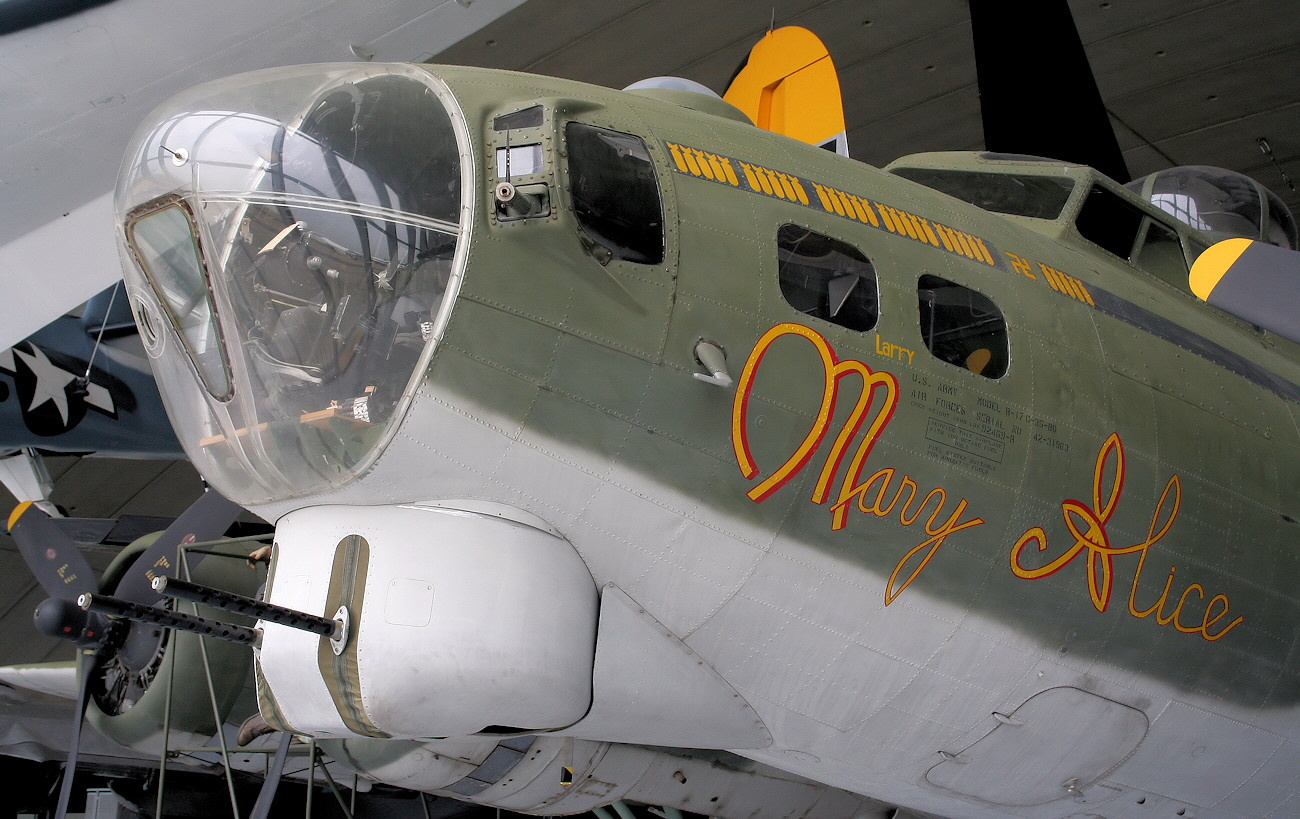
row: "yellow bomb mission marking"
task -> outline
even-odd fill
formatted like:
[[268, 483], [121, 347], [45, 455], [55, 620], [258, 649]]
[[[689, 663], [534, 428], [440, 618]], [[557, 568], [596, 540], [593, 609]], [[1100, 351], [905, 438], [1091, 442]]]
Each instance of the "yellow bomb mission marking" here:
[[666, 141], [676, 171], [685, 175], [712, 181], [757, 194], [768, 196], [834, 215], [896, 235], [901, 236], [998, 269], [1006, 269], [1000, 253], [986, 240], [915, 214], [807, 179], [722, 155]]

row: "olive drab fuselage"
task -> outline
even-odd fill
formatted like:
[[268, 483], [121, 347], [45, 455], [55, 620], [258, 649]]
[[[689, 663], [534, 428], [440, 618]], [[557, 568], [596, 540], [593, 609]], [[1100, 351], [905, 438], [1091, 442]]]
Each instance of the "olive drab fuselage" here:
[[[902, 160], [886, 171], [664, 99], [521, 74], [439, 66], [393, 69], [393, 89], [378, 83], [388, 69], [374, 65], [312, 88], [284, 134], [314, 133], [328, 161], [344, 138], [366, 142], [365, 116], [384, 94], [420, 109], [438, 144], [418, 174], [393, 161], [336, 166], [358, 200], [321, 219], [323, 191], [302, 185], [285, 201], [252, 159], [244, 193], [122, 182], [118, 202], [128, 226], [167, 206], [194, 222], [216, 325], [163, 345], [160, 378], [184, 447], [215, 487], [270, 520], [327, 506], [434, 505], [476, 515], [506, 509], [568, 543], [587, 573], [560, 585], [572, 599], [615, 586], [709, 667], [761, 723], [738, 754], [837, 787], [940, 815], [1063, 817], [1077, 813], [1076, 792], [1114, 816], [1140, 815], [1139, 798], [1199, 807], [1196, 816], [1250, 816], [1292, 792], [1269, 764], [1300, 754], [1300, 680], [1290, 663], [1297, 619], [1297, 347], [1196, 301], [1185, 284], [1196, 235], [1086, 167], [962, 154]], [[382, 681], [343, 656], [361, 691], [317, 687], [322, 708], [350, 701], [321, 731], [382, 731], [365, 698]], [[944, 177], [1041, 180], [1020, 204], [972, 204], [911, 180]], [[562, 736], [583, 703], [544, 703], [516, 718]], [[165, 328], [168, 314], [139, 274], [132, 277], [137, 309]], [[691, 730], [664, 713], [660, 744], [689, 745]], [[594, 629], [596, 675], [603, 645], [593, 610], [556, 613]], [[320, 546], [322, 596], [332, 558], [346, 550], [332, 533]], [[320, 288], [272, 298], [271, 274]], [[285, 558], [267, 592], [284, 595], [299, 565]], [[389, 565], [378, 535], [358, 521], [375, 567]], [[701, 342], [723, 353], [725, 379], [699, 359]], [[1107, 228], [1108, 207], [1130, 223], [1128, 243]], [[371, 146], [418, 159], [416, 143]]]

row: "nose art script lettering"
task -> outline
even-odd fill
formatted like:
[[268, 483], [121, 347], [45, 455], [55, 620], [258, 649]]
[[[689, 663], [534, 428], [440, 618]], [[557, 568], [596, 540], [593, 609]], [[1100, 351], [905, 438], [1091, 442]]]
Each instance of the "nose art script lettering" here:
[[799, 337], [812, 345], [821, 363], [824, 377], [818, 410], [808, 434], [785, 461], [748, 491], [748, 498], [761, 503], [786, 484], [807, 465], [829, 432], [842, 379], [855, 374], [862, 387], [845, 423], [833, 442], [809, 500], [822, 505], [831, 499], [832, 486], [851, 445], [865, 425], [866, 430], [846, 469], [834, 502], [830, 506], [832, 531], [843, 529], [852, 510], [882, 518], [897, 512], [900, 525], [911, 528], [932, 504], [933, 510], [923, 526], [927, 538], [909, 550], [897, 563], [885, 587], [885, 605], [892, 603], [923, 571], [950, 534], [984, 523], [982, 518], [961, 519], [969, 503], [959, 498], [948, 518], [942, 519], [949, 498], [943, 488], [934, 488], [916, 505], [920, 489], [910, 475], [903, 474], [890, 501], [888, 497], [898, 470], [887, 466], [862, 479], [869, 453], [890, 421], [898, 403], [898, 381], [891, 373], [874, 371], [860, 360], [840, 360], [825, 338], [812, 329], [788, 322], [771, 328], [759, 339], [747, 361], [738, 384], [733, 408], [732, 431], [733, 450], [743, 477], [753, 480], [762, 474], [751, 453], [748, 435], [750, 393], [765, 354], [777, 340]]
[[1043, 565], [1034, 567], [1025, 550], [1032, 542], [1039, 554], [1048, 551], [1047, 534], [1042, 527], [1029, 528], [1017, 541], [1010, 552], [1010, 567], [1016, 576], [1028, 580], [1040, 579], [1059, 572], [1084, 551], [1088, 552], [1086, 572], [1089, 594], [1097, 612], [1105, 612], [1111, 599], [1114, 585], [1114, 557], [1135, 554], [1138, 558], [1128, 596], [1128, 612], [1135, 618], [1143, 619], [1154, 614], [1159, 625], [1173, 625], [1179, 632], [1201, 635], [1206, 641], [1217, 641], [1244, 621], [1239, 615], [1217, 631], [1211, 631], [1229, 612], [1230, 601], [1226, 595], [1219, 594], [1210, 599], [1199, 618], [1183, 614], [1192, 593], [1203, 601], [1206, 595], [1204, 587], [1197, 583], [1188, 584], [1172, 607], [1168, 605], [1177, 567], [1171, 567], [1162, 591], [1154, 603], [1144, 610], [1137, 607], [1138, 588], [1149, 550], [1169, 532], [1178, 514], [1181, 501], [1181, 483], [1177, 475], [1171, 476], [1154, 510], [1145, 539], [1131, 546], [1112, 546], [1106, 527], [1119, 501], [1125, 474], [1124, 447], [1118, 434], [1111, 434], [1101, 447], [1095, 464], [1091, 505], [1069, 498], [1061, 503], [1062, 517], [1073, 542], [1063, 553]]

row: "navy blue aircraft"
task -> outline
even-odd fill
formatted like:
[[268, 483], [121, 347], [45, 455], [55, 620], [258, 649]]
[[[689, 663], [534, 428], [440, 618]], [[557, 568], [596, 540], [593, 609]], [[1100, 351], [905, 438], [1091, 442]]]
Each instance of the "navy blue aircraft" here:
[[51, 512], [48, 477], [40, 458], [41, 452], [92, 453], [117, 457], [150, 458], [184, 458], [169, 422], [120, 282], [92, 298], [77, 315], [62, 316], [0, 354], [0, 472], [0, 480], [19, 501], [33, 501]]

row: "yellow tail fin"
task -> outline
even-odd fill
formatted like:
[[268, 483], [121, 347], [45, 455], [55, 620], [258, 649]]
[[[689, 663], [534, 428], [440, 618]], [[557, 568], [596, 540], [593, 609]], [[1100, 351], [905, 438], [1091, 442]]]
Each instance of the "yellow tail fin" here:
[[767, 33], [752, 49], [746, 63], [736, 75], [724, 96], [725, 100], [746, 113], [758, 127], [848, 155], [842, 99], [837, 74], [827, 49], [816, 35], [802, 27], [784, 27]]

